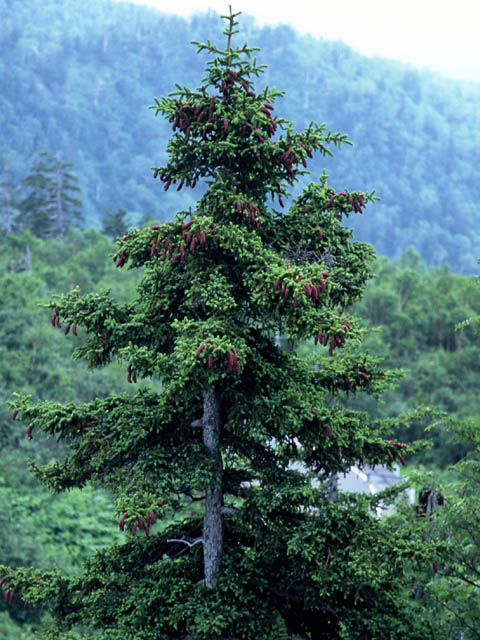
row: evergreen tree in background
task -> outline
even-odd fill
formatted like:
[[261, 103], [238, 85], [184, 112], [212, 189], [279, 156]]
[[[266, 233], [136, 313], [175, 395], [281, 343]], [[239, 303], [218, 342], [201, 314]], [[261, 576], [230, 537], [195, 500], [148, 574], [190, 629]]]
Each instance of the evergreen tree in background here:
[[77, 184], [77, 179], [70, 171], [72, 165], [62, 162], [47, 152], [40, 152], [38, 160], [32, 169], [31, 174], [22, 181], [28, 192], [19, 204], [21, 214], [19, 218], [22, 225], [28, 228], [38, 237], [46, 238], [58, 236], [63, 238], [70, 227], [80, 224], [83, 220], [83, 216], [81, 212], [81, 202], [76, 196], [80, 190]]
[[[155, 102], [154, 110], [170, 120], [174, 133], [167, 147], [168, 163], [153, 170], [166, 189], [189, 187], [204, 179], [209, 187], [193, 211], [178, 212], [175, 221], [134, 230], [119, 240], [116, 267], [145, 268], [135, 301], [120, 305], [106, 292], [81, 296], [78, 289], [52, 302], [51, 325], [82, 340], [75, 354], [97, 368], [117, 359], [125, 365], [128, 382], [154, 377], [162, 382], [161, 394], [150, 390], [108, 396], [84, 404], [39, 402], [17, 395], [13, 417], [25, 421], [28, 437], [55, 436], [70, 447], [68, 456], [50, 465], [31, 464], [37, 477], [56, 493], [91, 483], [111, 489], [116, 497], [120, 529], [126, 533], [126, 542], [95, 554], [78, 577], [69, 578], [56, 571], [1, 567], [0, 575], [7, 602], [17, 599], [50, 606], [54, 622], [45, 637], [60, 637], [79, 624], [101, 629], [103, 638], [128, 640], [144, 638], [221, 639], [421, 639], [431, 634], [413, 608], [411, 568], [430, 565], [430, 553], [420, 525], [376, 519], [373, 513], [384, 496], [364, 497], [335, 492], [334, 477], [352, 466], [400, 463], [416, 448], [385, 438], [390, 430], [408, 424], [408, 418], [375, 421], [342, 405], [343, 394], [363, 391], [375, 395], [387, 386], [394, 376], [380, 369], [374, 359], [354, 353], [362, 331], [345, 309], [360, 297], [370, 275], [371, 246], [352, 241], [352, 233], [341, 222], [352, 212], [361, 213], [374, 194], [344, 191], [336, 194], [323, 174], [318, 184], [312, 182], [285, 212], [288, 190], [304, 172], [313, 153], [328, 154], [347, 139], [312, 122], [303, 132], [295, 132], [291, 123], [274, 115], [274, 103], [281, 93], [268, 87], [256, 93], [252, 82], [262, 71], [247, 45], [231, 49], [236, 16], [229, 13], [226, 49], [197, 42], [198, 50], [211, 54], [203, 83], [196, 91], [178, 85], [176, 93]], [[275, 346], [276, 332], [294, 340], [314, 338], [322, 353], [304, 360]], [[40, 181], [37, 193], [50, 193]]]
[[4, 164], [0, 167], [0, 230], [10, 234], [18, 228], [18, 211], [19, 187], [13, 171]]
[[128, 212], [124, 209], [120, 208], [115, 211], [105, 211], [102, 220], [102, 232], [106, 235], [113, 239], [117, 238], [125, 234], [129, 226], [128, 219]]

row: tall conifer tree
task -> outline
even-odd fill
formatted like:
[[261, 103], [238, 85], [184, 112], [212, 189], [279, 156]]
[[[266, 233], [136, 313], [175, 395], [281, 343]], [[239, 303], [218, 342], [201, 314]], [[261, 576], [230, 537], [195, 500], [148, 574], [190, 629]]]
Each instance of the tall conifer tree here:
[[18, 216], [19, 186], [16, 182], [14, 172], [3, 163], [0, 167], [0, 232], [11, 233], [17, 229], [18, 225]]
[[[229, 13], [224, 50], [208, 42], [195, 45], [212, 56], [200, 88], [181, 87], [155, 104], [153, 110], [173, 123], [167, 163], [152, 170], [165, 189], [194, 187], [202, 179], [209, 185], [193, 211], [178, 212], [175, 221], [132, 230], [119, 241], [116, 267], [145, 268], [135, 301], [120, 306], [105, 292], [81, 296], [78, 289], [52, 302], [51, 324], [81, 342], [75, 354], [96, 368], [116, 359], [124, 364], [129, 383], [155, 377], [163, 384], [160, 394], [146, 388], [84, 404], [32, 403], [27, 397], [17, 396], [13, 413], [28, 425], [28, 437], [55, 436], [70, 447], [70, 454], [52, 465], [31, 468], [54, 492], [93, 483], [111, 488], [116, 498], [120, 526], [127, 541], [95, 555], [78, 578], [68, 579], [53, 571], [3, 568], [5, 597], [49, 604], [55, 621], [48, 637], [56, 637], [79, 623], [102, 629], [104, 638], [264, 639], [293, 638], [427, 638], [422, 622], [409, 614], [409, 587], [403, 575], [413, 554], [422, 559], [424, 551], [413, 529], [409, 541], [371, 513], [372, 499], [332, 492], [332, 477], [354, 465], [392, 464], [413, 450], [384, 436], [399, 421], [375, 422], [341, 404], [344, 393], [379, 393], [392, 378], [367, 356], [354, 353], [362, 331], [345, 309], [363, 293], [374, 254], [369, 245], [352, 241], [352, 232], [341, 223], [351, 213], [361, 213], [374, 194], [355, 191], [336, 192], [322, 175], [319, 183], [310, 183], [286, 210], [290, 188], [302, 176], [313, 153], [329, 154], [347, 139], [313, 122], [302, 132], [295, 132], [291, 123], [276, 115], [274, 104], [281, 93], [267, 87], [258, 92], [252, 83], [262, 71], [248, 45], [232, 48], [236, 14]], [[315, 339], [320, 355], [305, 361], [275, 345], [277, 331], [294, 340]]]
[[81, 210], [81, 201], [76, 197], [80, 190], [77, 184], [77, 178], [70, 170], [73, 165], [61, 161], [47, 152], [41, 152], [29, 176], [23, 180], [23, 184], [28, 190], [27, 194], [19, 204], [20, 212], [19, 221], [36, 235], [43, 238], [55, 237], [59, 236], [63, 238], [70, 227], [83, 222], [83, 216]]

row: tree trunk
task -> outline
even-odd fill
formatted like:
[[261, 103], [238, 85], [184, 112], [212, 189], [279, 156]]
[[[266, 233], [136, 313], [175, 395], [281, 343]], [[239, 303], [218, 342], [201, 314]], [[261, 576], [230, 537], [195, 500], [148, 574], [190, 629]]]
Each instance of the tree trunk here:
[[205, 513], [203, 531], [203, 547], [205, 582], [206, 587], [211, 589], [215, 586], [216, 574], [220, 566], [223, 546], [223, 519], [222, 510], [223, 502], [222, 479], [222, 462], [219, 450], [220, 418], [220, 402], [217, 392], [213, 391], [204, 395], [202, 426], [203, 424], [203, 442], [214, 463], [216, 471], [216, 478], [206, 487], [205, 506]]
[[27, 245], [25, 250], [24, 259], [24, 265], [26, 270], [31, 274], [32, 272], [32, 266], [31, 261], [30, 250], [29, 245]]

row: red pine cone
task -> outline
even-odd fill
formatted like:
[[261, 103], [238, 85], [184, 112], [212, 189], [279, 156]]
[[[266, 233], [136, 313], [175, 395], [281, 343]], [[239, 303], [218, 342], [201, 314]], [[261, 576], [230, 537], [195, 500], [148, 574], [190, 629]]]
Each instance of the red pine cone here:
[[198, 347], [196, 351], [195, 356], [199, 356], [201, 352], [202, 352], [206, 345], [205, 342]]
[[125, 530], [124, 529], [124, 525], [127, 514], [125, 511], [119, 520], [118, 525], [121, 531]]
[[214, 105], [215, 100], [215, 96], [211, 96], [210, 98], [209, 111], [209, 119], [211, 119], [212, 118]]
[[27, 431], [26, 431], [28, 439], [31, 440], [32, 438], [32, 425], [30, 425], [27, 427]]

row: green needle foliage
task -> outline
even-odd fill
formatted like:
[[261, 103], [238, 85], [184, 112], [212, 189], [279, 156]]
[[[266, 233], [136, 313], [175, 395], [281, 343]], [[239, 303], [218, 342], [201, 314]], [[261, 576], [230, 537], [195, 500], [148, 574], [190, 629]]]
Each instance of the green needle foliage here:
[[[56, 492], [93, 483], [113, 490], [125, 543], [94, 554], [79, 577], [65, 577], [56, 572], [2, 567], [6, 596], [48, 606], [54, 622], [46, 637], [55, 638], [82, 624], [100, 630], [102, 638], [120, 640], [151, 638], [227, 639], [330, 638], [430, 638], [420, 616], [411, 615], [412, 571], [425, 563], [428, 553], [420, 525], [377, 520], [371, 512], [382, 499], [338, 494], [332, 478], [352, 465], [392, 464], [417, 449], [386, 438], [387, 431], [408, 424], [408, 417], [374, 422], [364, 413], [346, 409], [340, 399], [346, 393], [378, 393], [393, 380], [371, 357], [354, 355], [362, 330], [344, 310], [362, 295], [375, 253], [369, 245], [352, 241], [352, 232], [341, 223], [352, 211], [360, 214], [374, 193], [334, 192], [324, 175], [306, 188], [287, 210], [282, 210], [293, 186], [314, 153], [326, 154], [348, 140], [312, 122], [302, 133], [274, 113], [274, 103], [281, 93], [267, 87], [256, 93], [252, 82], [262, 71], [247, 45], [231, 48], [236, 14], [229, 13], [226, 50], [197, 42], [198, 50], [212, 54], [203, 83], [196, 91], [183, 87], [155, 103], [154, 110], [173, 123], [167, 164], [153, 168], [165, 189], [191, 187], [203, 179], [209, 186], [193, 211], [180, 211], [173, 222], [132, 230], [119, 241], [115, 266], [144, 269], [136, 300], [120, 305], [106, 292], [81, 296], [78, 289], [51, 302], [51, 323], [60, 330], [84, 337], [75, 355], [97, 368], [115, 360], [125, 365], [128, 382], [154, 377], [161, 383], [161, 393], [150, 390], [113, 395], [82, 404], [34, 403], [19, 394], [13, 405], [32, 437], [54, 436], [70, 447], [67, 456], [51, 465], [31, 465], [38, 478]], [[322, 353], [304, 360], [275, 346], [276, 331], [296, 340], [314, 338]]]

